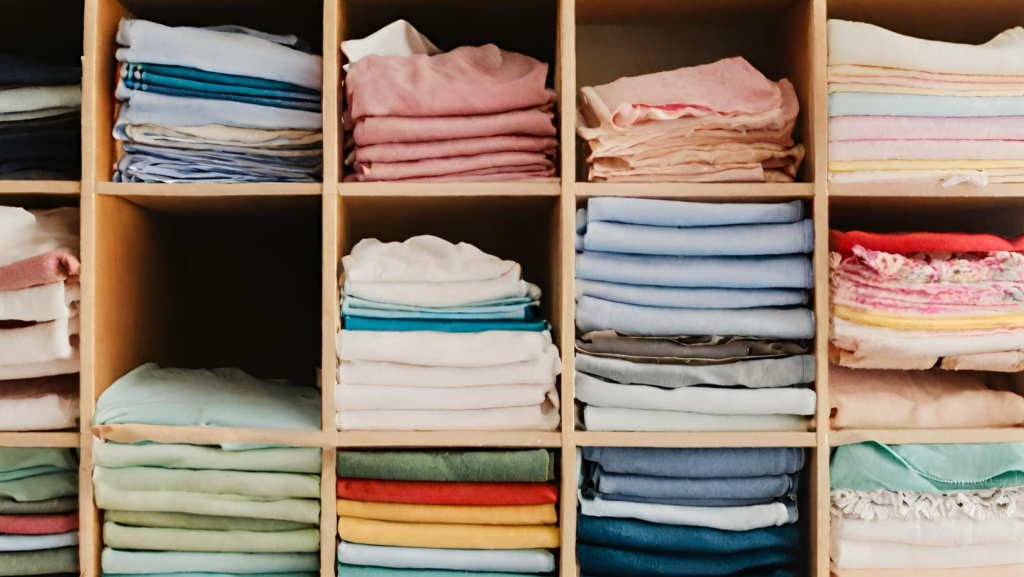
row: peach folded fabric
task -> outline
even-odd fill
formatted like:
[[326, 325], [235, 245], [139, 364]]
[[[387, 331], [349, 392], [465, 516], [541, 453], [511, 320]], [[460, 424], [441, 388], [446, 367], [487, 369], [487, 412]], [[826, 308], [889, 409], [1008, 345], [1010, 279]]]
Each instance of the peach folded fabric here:
[[1024, 157], [1024, 140], [922, 140], [918, 139], [892, 140], [869, 139], [853, 141], [830, 141], [829, 146], [829, 160], [840, 161], [888, 160], [896, 159], [915, 160], [952, 160], [967, 159], [1012, 160]]
[[553, 157], [558, 141], [552, 137], [522, 136], [505, 135], [437, 141], [401, 143], [388, 143], [357, 147], [353, 152], [349, 163], [386, 163], [403, 162], [454, 157], [461, 157], [492, 153], [512, 151], [517, 152], [539, 152]]
[[352, 128], [345, 127], [353, 133], [355, 144], [359, 146], [367, 146], [376, 144], [406, 142], [425, 142], [508, 135], [520, 135], [553, 137], [557, 133], [553, 123], [554, 115], [549, 105], [522, 110], [516, 110], [494, 114], [447, 117], [367, 117], [354, 124]]
[[1024, 564], [1014, 564], [983, 567], [944, 569], [840, 569], [832, 565], [830, 569], [832, 577], [1024, 577]]
[[493, 169], [503, 169], [498, 172], [534, 172], [554, 168], [553, 164], [544, 153], [532, 152], [500, 152], [468, 156], [460, 156], [445, 158], [435, 158], [409, 162], [392, 162], [356, 163], [355, 170], [361, 181], [396, 180], [453, 175], [463, 173]]
[[388, 546], [433, 548], [506, 550], [513, 549], [559, 548], [559, 529], [554, 526], [513, 526], [417, 523], [403, 523], [363, 519], [352, 517], [339, 517], [339, 537], [344, 541], [363, 544]]
[[484, 506], [408, 504], [359, 501], [337, 499], [337, 512], [340, 517], [353, 517], [365, 519], [411, 523], [426, 523], [484, 525], [553, 525], [558, 521], [554, 504], [521, 505], [517, 506]]

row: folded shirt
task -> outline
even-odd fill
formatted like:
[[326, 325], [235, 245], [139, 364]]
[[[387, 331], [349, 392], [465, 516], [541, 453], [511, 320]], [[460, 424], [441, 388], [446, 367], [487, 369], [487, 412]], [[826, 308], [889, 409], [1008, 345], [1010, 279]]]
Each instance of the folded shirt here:
[[599, 464], [604, 472], [675, 478], [702, 478], [757, 477], [794, 474], [802, 469], [805, 463], [805, 451], [799, 448], [678, 448], [602, 447], [582, 447], [583, 459]]
[[554, 479], [554, 456], [547, 449], [529, 450], [475, 451], [339, 451], [337, 459], [337, 474], [341, 478], [374, 479], [408, 481], [456, 482], [544, 482]]
[[[553, 123], [554, 115], [549, 105], [492, 114], [439, 117], [365, 117], [352, 124], [351, 132], [358, 148], [384, 144], [433, 142], [515, 135], [538, 137], [553, 137], [557, 134]], [[347, 128], [350, 121], [347, 113], [344, 120]]]
[[576, 278], [581, 279], [650, 286], [704, 288], [710, 287], [725, 288], [784, 288], [807, 289], [813, 287], [813, 273], [810, 260], [805, 256], [719, 257], [690, 257], [627, 255], [608, 253], [585, 252], [576, 256]]
[[732, 553], [728, 555], [690, 555], [684, 556], [593, 545], [581, 542], [577, 547], [580, 569], [588, 575], [598, 575], [632, 577], [651, 577], [669, 574], [680, 575], [720, 575], [758, 571], [762, 573], [780, 565], [788, 565], [796, 561], [797, 555], [795, 551], [782, 549], [764, 549]]
[[337, 510], [339, 517], [345, 517], [409, 523], [419, 523], [526, 526], [531, 525], [554, 525], [557, 521], [557, 515], [554, 504], [483, 506], [460, 505], [410, 504], [361, 501], [337, 499]]
[[322, 126], [322, 114], [317, 112], [276, 108], [247, 103], [177, 96], [147, 92], [134, 92], [129, 100], [121, 103], [114, 128], [129, 125], [154, 124], [164, 126], [180, 126], [191, 127], [218, 124], [246, 128], [270, 130], [296, 129], [303, 130], [319, 130]]
[[104, 546], [101, 556], [101, 566], [104, 574], [147, 574], [158, 568], [166, 573], [229, 573], [238, 574], [272, 572], [282, 573], [303, 572], [315, 572], [319, 570], [319, 555], [314, 553], [278, 553], [256, 554], [233, 553], [122, 551]]
[[337, 554], [338, 562], [350, 565], [372, 566], [405, 569], [435, 569], [455, 571], [495, 571], [517, 573], [545, 573], [553, 571], [555, 567], [555, 559], [551, 552], [544, 549], [498, 550], [438, 549], [407, 547], [385, 547], [347, 542], [343, 541], [338, 545]]
[[102, 475], [97, 475], [95, 480], [95, 497], [98, 508], [107, 510], [180, 513], [277, 520], [308, 524], [318, 524], [321, 506], [318, 501], [307, 499], [277, 499], [193, 492], [127, 490], [109, 486], [104, 481]]
[[124, 526], [107, 521], [103, 526], [103, 539], [106, 546], [124, 550], [220, 552], [261, 553], [314, 553], [320, 550], [320, 533], [318, 529], [312, 528], [287, 531], [263, 532], [239, 530], [217, 531], [190, 529], [135, 527]]
[[559, 530], [556, 526], [540, 525], [529, 526], [448, 524], [391, 522], [348, 517], [339, 517], [339, 538], [344, 541], [372, 545], [408, 547], [502, 550], [508, 549], [559, 548], [559, 538]]
[[576, 357], [576, 371], [619, 382], [671, 388], [677, 388], [701, 385], [712, 385], [724, 387], [770, 388], [787, 387], [797, 384], [814, 382], [815, 377], [815, 358], [811, 355], [799, 355], [775, 358], [740, 360], [729, 363], [702, 365], [670, 364], [635, 362], [618, 358], [578, 353]]
[[604, 222], [590, 222], [582, 236], [582, 246], [584, 250], [628, 254], [681, 256], [727, 256], [780, 255], [812, 252], [813, 248], [813, 223], [809, 219], [789, 224], [752, 224], [721, 226], [679, 228]]
[[580, 501], [582, 515], [597, 517], [631, 518], [654, 523], [673, 525], [681, 525], [733, 531], [745, 531], [794, 523], [798, 520], [795, 504], [775, 503], [742, 507], [697, 507], [614, 501], [609, 501], [599, 498], [589, 498], [581, 494]]
[[765, 431], [772, 430], [807, 431], [811, 426], [811, 420], [797, 415], [724, 415], [691, 412], [602, 407], [586, 405], [583, 411], [583, 421], [588, 431], [649, 431], [653, 432], [706, 431]]
[[358, 501], [423, 504], [428, 505], [473, 505], [478, 506], [535, 505], [558, 502], [557, 487], [547, 483], [470, 482], [402, 481], [371, 479], [351, 479], [339, 478], [337, 482], [337, 495], [341, 498]]
[[190, 445], [149, 443], [136, 445], [104, 442], [94, 438], [93, 449], [94, 465], [109, 469], [142, 467], [165, 469], [209, 469], [213, 470], [321, 474], [322, 451], [316, 448], [285, 448], [277, 447], [242, 450], [227, 450], [216, 447]]
[[800, 545], [800, 530], [795, 524], [742, 531], [731, 531], [692, 526], [651, 523], [639, 520], [581, 515], [578, 520], [577, 535], [578, 542], [601, 546], [641, 551], [650, 551], [680, 555], [727, 555], [741, 552], [768, 549], [796, 550]]
[[76, 494], [67, 496], [37, 501], [21, 502], [9, 497], [0, 497], [0, 515], [45, 515], [72, 512], [77, 512], [79, 499]]
[[494, 331], [478, 333], [439, 333], [427, 331], [399, 332], [355, 332], [342, 330], [338, 332], [337, 343], [338, 358], [342, 361], [363, 361], [386, 362], [435, 367], [482, 367], [530, 361], [549, 356], [552, 343], [550, 333], [526, 331]]

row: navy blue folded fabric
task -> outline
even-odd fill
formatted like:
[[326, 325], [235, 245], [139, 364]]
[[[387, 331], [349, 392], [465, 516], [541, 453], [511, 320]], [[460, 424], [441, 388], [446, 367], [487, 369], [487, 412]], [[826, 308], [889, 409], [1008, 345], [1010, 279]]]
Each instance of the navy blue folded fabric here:
[[765, 573], [782, 568], [795, 562], [797, 551], [777, 548], [767, 548], [721, 555], [688, 554], [684, 555], [655, 553], [579, 543], [577, 549], [581, 572], [590, 575], [609, 577], [669, 577], [692, 576], [726, 576], [738, 573], [748, 575], [759, 569]]
[[708, 555], [724, 555], [764, 549], [797, 549], [800, 545], [799, 526], [791, 524], [748, 531], [729, 531], [698, 527], [659, 524], [630, 519], [593, 517], [580, 515], [577, 524], [577, 542], [627, 549], [666, 553], [694, 553]]
[[586, 460], [598, 463], [605, 472], [664, 477], [695, 478], [760, 477], [764, 476], [796, 473], [802, 469], [805, 457], [804, 450], [800, 448], [692, 448], [686, 449], [626, 447], [583, 447], [583, 455]]
[[[796, 574], [791, 570], [787, 569], [778, 569], [767, 573], [763, 572], [757, 572], [751, 573], [745, 572], [741, 574], [736, 574], [735, 577], [795, 577]], [[588, 575], [584, 573], [579, 577], [597, 577], [594, 575]], [[726, 577], [732, 577], [731, 575]]]
[[82, 73], [81, 66], [58, 66], [42, 62], [31, 58], [6, 54], [0, 54], [0, 85], [49, 86], [72, 85], [80, 84], [82, 80]]

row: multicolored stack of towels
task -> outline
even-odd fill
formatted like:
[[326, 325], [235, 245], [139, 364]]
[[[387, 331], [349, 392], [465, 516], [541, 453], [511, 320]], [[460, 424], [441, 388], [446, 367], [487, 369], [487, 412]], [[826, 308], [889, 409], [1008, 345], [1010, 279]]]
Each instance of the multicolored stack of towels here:
[[81, 299], [79, 249], [79, 209], [30, 210], [14, 207], [0, 206], [0, 431], [30, 431], [74, 428], [78, 425], [79, 407], [78, 303]]
[[429, 574], [438, 577], [470, 576], [492, 577], [496, 574], [551, 574], [555, 569], [555, 557], [550, 550], [560, 547], [556, 508], [555, 461], [553, 453], [542, 449], [511, 451], [429, 451], [375, 452], [341, 451], [337, 453], [339, 534], [338, 577], [400, 577]]
[[977, 577], [1009, 577], [1024, 573], [1024, 461], [1024, 443], [921, 445], [894, 445], [871, 442], [836, 447], [831, 459], [831, 545], [832, 573], [835, 577]]
[[322, 57], [309, 53], [309, 46], [293, 35], [273, 35], [237, 26], [221, 26], [209, 28], [170, 27], [143, 20], [122, 19], [117, 36], [120, 74], [115, 95], [121, 103], [113, 136], [122, 141], [125, 154], [117, 163], [114, 178], [116, 182], [224, 183], [241, 182], [319, 182], [322, 169]]
[[813, 224], [804, 218], [803, 202], [764, 204], [699, 203], [625, 198], [593, 198], [577, 213], [576, 308], [577, 347], [575, 397], [585, 403], [582, 420], [588, 430], [619, 431], [750, 430], [806, 429], [815, 410], [815, 361], [808, 342], [815, 333], [814, 316], [807, 304], [814, 277], [809, 254], [814, 246]]
[[73, 577], [79, 575], [78, 529], [79, 525], [78, 510], [79, 461], [76, 450], [57, 448], [0, 448], [0, 576], [53, 575], [63, 577]]
[[580, 513], [577, 534], [577, 550], [581, 574], [603, 577], [640, 577], [733, 575], [794, 577], [799, 560], [800, 535], [795, 498], [799, 475], [805, 460], [803, 448], [758, 448], [672, 449], [619, 447], [611, 448], [583, 447], [580, 480]]
[[340, 430], [555, 430], [560, 422], [557, 376], [561, 369], [557, 347], [553, 344], [548, 323], [535, 316], [541, 292], [538, 287], [523, 280], [520, 264], [492, 256], [467, 243], [454, 244], [434, 236], [418, 236], [402, 242], [383, 243], [375, 239], [362, 239], [342, 261], [342, 329], [338, 335], [338, 385], [335, 399]]
[[829, 181], [837, 183], [900, 182], [942, 183], [946, 186], [964, 182], [975, 184], [1024, 182], [1024, 40], [1020, 27], [1003, 32], [985, 44], [975, 45], [912, 38], [866, 23], [832, 20], [828, 21], [829, 152]]

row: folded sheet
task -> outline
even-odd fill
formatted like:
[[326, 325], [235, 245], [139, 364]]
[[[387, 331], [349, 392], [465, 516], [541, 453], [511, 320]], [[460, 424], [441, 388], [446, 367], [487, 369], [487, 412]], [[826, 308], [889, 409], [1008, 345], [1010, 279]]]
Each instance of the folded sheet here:
[[291, 531], [312, 528], [309, 524], [275, 520], [178, 513], [154, 512], [119, 511], [110, 510], [103, 513], [105, 521], [125, 526], [217, 531], [234, 531], [238, 530], [262, 532]]
[[395, 362], [351, 361], [341, 362], [338, 369], [338, 382], [342, 385], [442, 388], [471, 387], [501, 385], [536, 384], [553, 383], [561, 370], [561, 363], [556, 346], [545, 347], [536, 359], [478, 367], [440, 366], [422, 366]]
[[159, 444], [128, 445], [94, 440], [93, 447], [94, 463], [100, 467], [111, 469], [120, 468], [148, 467], [166, 469], [209, 469], [213, 470], [321, 474], [322, 451], [315, 448], [270, 448], [233, 451], [219, 448], [193, 445]]
[[1001, 117], [912, 117], [872, 116], [845, 116], [829, 118], [829, 142], [837, 142], [871, 140], [910, 140], [963, 141], [979, 142], [990, 141], [1016, 141], [1024, 137], [1024, 117], [1015, 116]]
[[809, 419], [795, 415], [721, 415], [687, 412], [586, 406], [583, 411], [583, 421], [587, 430], [596, 431], [761, 431], [775, 430], [804, 431], [810, 429], [811, 423]]
[[482, 367], [530, 361], [551, 355], [549, 348], [553, 346], [549, 332], [516, 331], [512, 332], [495, 331], [478, 333], [392, 332], [354, 332], [342, 330], [338, 333], [336, 350], [341, 361], [364, 361], [389, 362], [410, 365], [441, 367]]
[[554, 479], [554, 457], [547, 449], [529, 450], [483, 451], [339, 451], [337, 459], [337, 473], [340, 478], [375, 479], [409, 481], [453, 482], [545, 482]]
[[512, 135], [523, 135], [539, 137], [555, 137], [554, 114], [546, 107], [535, 107], [492, 114], [442, 117], [412, 117], [392, 116], [363, 118], [354, 124], [352, 131], [355, 142], [359, 147], [381, 144], [430, 142]]
[[578, 300], [586, 296], [619, 303], [653, 307], [707, 309], [735, 308], [740, 309], [773, 306], [783, 306], [804, 305], [809, 300], [806, 291], [790, 289], [770, 289], [682, 288], [634, 285], [581, 279], [575, 281], [575, 298]]
[[968, 545], [998, 543], [1019, 543], [1024, 537], [1024, 518], [1016, 515], [1012, 517], [991, 516], [983, 520], [973, 519], [966, 516], [927, 518], [879, 518], [865, 519], [834, 514], [831, 519], [831, 538], [847, 541], [901, 543], [912, 545], [945, 546], [955, 547]]
[[74, 531], [52, 534], [18, 535], [0, 535], [0, 553], [19, 551], [32, 551], [54, 549], [65, 547], [70, 547], [78, 545], [78, 532]]
[[521, 267], [517, 264], [498, 277], [480, 280], [445, 282], [361, 282], [346, 279], [343, 285], [345, 294], [373, 301], [429, 307], [438, 307], [461, 306], [476, 303], [511, 298], [521, 298], [530, 295], [530, 285], [521, 279]]
[[407, 547], [501, 550], [514, 549], [559, 548], [559, 527], [543, 525], [526, 526], [413, 523], [392, 522], [346, 517], [339, 517], [339, 537], [344, 541], [372, 545]]
[[220, 552], [261, 553], [314, 553], [320, 550], [320, 531], [314, 528], [286, 531], [264, 532], [237, 530], [216, 531], [193, 529], [135, 527], [108, 522], [103, 524], [103, 538], [106, 546], [126, 550]]
[[742, 507], [693, 507], [619, 501], [609, 501], [599, 498], [587, 498], [581, 494], [580, 501], [582, 515], [595, 517], [631, 518], [654, 523], [708, 528], [731, 531], [745, 531], [794, 523], [797, 519], [797, 512], [794, 504], [775, 503]]
[[319, 571], [319, 555], [312, 553], [276, 553], [258, 554], [236, 553], [178, 552], [121, 551], [105, 546], [101, 555], [101, 564], [104, 574], [149, 574], [156, 568], [167, 573], [228, 573], [235, 574], [258, 573], [282, 573]]
[[417, 431], [464, 430], [507, 430], [552, 431], [558, 428], [560, 417], [557, 396], [550, 395], [542, 404], [530, 406], [483, 409], [448, 410], [385, 410], [343, 411], [338, 413], [336, 421], [339, 430], [378, 430], [393, 431], [398, 430]]
[[678, 228], [605, 222], [591, 222], [583, 235], [583, 249], [590, 251], [599, 251], [626, 254], [682, 256], [728, 256], [777, 255], [807, 253], [813, 251], [813, 224], [809, 219], [789, 224], [749, 224], [722, 226]]
[[770, 499], [795, 496], [798, 483], [795, 474], [784, 474], [750, 477], [691, 478], [612, 473], [606, 472], [598, 465], [585, 475], [585, 488], [590, 487], [606, 496], [619, 496], [636, 497], [654, 500], [662, 499], [669, 500], [693, 500]]
[[354, 565], [408, 569], [435, 569], [457, 571], [494, 571], [516, 573], [548, 573], [555, 569], [555, 561], [552, 553], [544, 549], [500, 550], [436, 549], [405, 547], [385, 547], [347, 542], [343, 541], [338, 545], [337, 558], [339, 563]]
[[976, 567], [1021, 564], [1024, 557], [1024, 549], [1020, 540], [1006, 543], [993, 543], [953, 546], [914, 545], [896, 542], [862, 541], [833, 538], [830, 549], [830, 555], [833, 562], [837, 567], [845, 569], [934, 569]]
[[871, 569], [863, 570], [838, 568], [833, 565], [830, 569], [831, 574], [836, 577], [921, 577], [923, 572], [927, 572], [927, 577], [1018, 577], [1024, 574], [1024, 564], [1015, 564], [1011, 565], [991, 566], [979, 568], [931, 569], [924, 570], [918, 569]]
[[647, 363], [632, 362], [621, 359], [584, 354], [576, 355], [576, 371], [623, 383], [631, 383], [669, 388], [676, 388], [700, 385], [713, 385], [722, 387], [775, 388], [813, 382], [815, 378], [815, 361], [812, 355], [798, 355], [778, 358], [743, 360], [731, 363], [707, 365], [694, 365]]
[[470, 525], [508, 525], [512, 526], [551, 525], [557, 523], [557, 514], [553, 504], [497, 506], [447, 505], [386, 503], [337, 499], [337, 510], [339, 517], [346, 517], [407, 523], [461, 524]]
[[81, 290], [79, 284], [66, 285], [62, 281], [18, 290], [0, 291], [0, 320], [14, 320], [44, 322], [59, 319], [72, 317], [71, 305], [81, 299]]
[[710, 203], [607, 197], [589, 199], [584, 214], [586, 223], [602, 221], [665, 227], [693, 227], [750, 224], [793, 223], [800, 221], [805, 216], [803, 201], [793, 201], [785, 203]]
[[553, 383], [545, 384], [521, 384], [472, 387], [415, 387], [359, 385], [339, 385], [336, 390], [335, 407], [340, 411], [393, 410], [471, 410], [537, 406], [558, 394]]
[[677, 575], [724, 575], [737, 573], [744, 574], [762, 574], [780, 565], [789, 565], [797, 560], [796, 551], [781, 549], [767, 549], [739, 552], [726, 555], [688, 555], [684, 556], [593, 545], [582, 543], [577, 547], [581, 571], [588, 575], [605, 575], [611, 577], [654, 577], [668, 574]]
[[961, 159], [982, 160], [1012, 160], [1024, 157], [1024, 142], [1019, 141], [953, 140], [922, 140], [918, 139], [890, 140], [869, 140], [843, 142], [829, 142], [829, 159], [835, 161], [896, 160], [939, 160], [956, 161]]
[[485, 506], [537, 505], [557, 502], [558, 496], [557, 488], [553, 485], [539, 482], [531, 483], [471, 482], [461, 481], [457, 483], [430, 481], [402, 481], [371, 479], [354, 479], [338, 478], [337, 483], [337, 494], [339, 498], [361, 501], [422, 504], [427, 505], [462, 505]]
[[170, 469], [146, 467], [110, 468], [96, 467], [94, 476], [98, 482], [114, 488], [139, 491], [170, 491], [192, 493], [206, 493], [271, 498], [308, 498], [315, 499], [320, 497], [320, 476], [283, 473], [244, 472], [237, 471]]
[[1024, 97], [1004, 96], [995, 97], [981, 96], [948, 96], [896, 94], [846, 93], [829, 94], [829, 116], [885, 116], [908, 117], [1000, 117], [1024, 115]]
[[577, 538], [580, 543], [642, 551], [655, 551], [669, 554], [724, 555], [764, 549], [777, 549], [794, 550], [799, 548], [800, 540], [799, 528], [794, 524], [743, 531], [731, 531], [681, 525], [670, 525], [627, 519], [581, 515], [578, 521]]
[[722, 257], [685, 257], [624, 255], [586, 252], [576, 256], [576, 278], [580, 279], [652, 286], [705, 288], [709, 287], [726, 288], [789, 288], [805, 289], [813, 287], [813, 273], [810, 260], [804, 256]]

